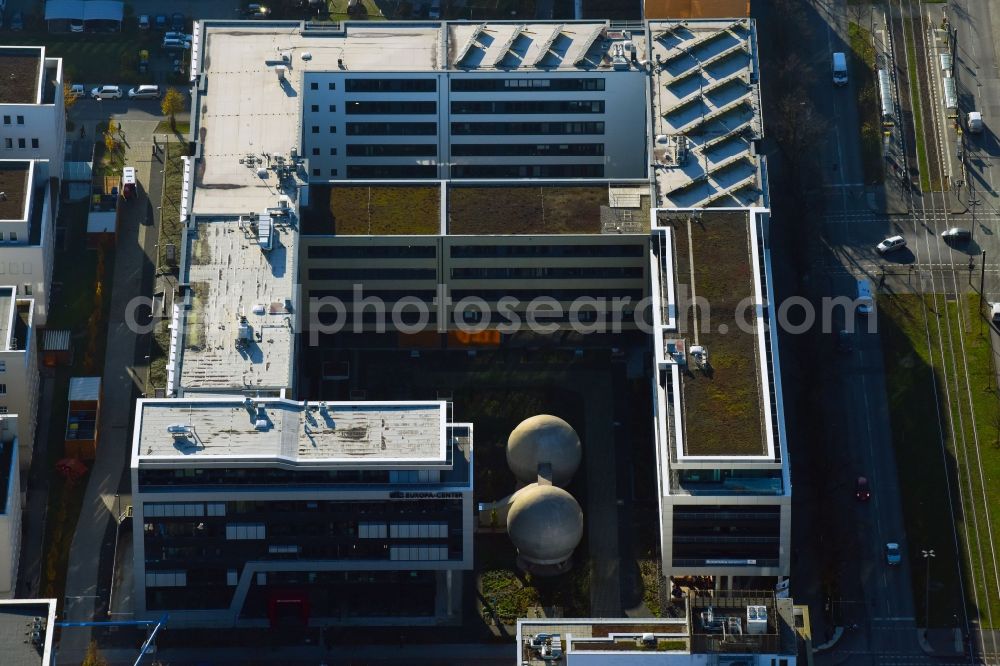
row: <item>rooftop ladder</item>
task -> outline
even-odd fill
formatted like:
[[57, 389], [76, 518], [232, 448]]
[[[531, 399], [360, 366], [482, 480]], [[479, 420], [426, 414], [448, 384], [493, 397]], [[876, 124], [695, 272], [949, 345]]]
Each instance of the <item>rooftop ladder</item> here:
[[538, 53], [528, 67], [538, 67], [540, 63], [549, 53], [551, 48], [555, 42], [562, 33], [564, 27], [563, 23], [558, 25], [554, 26], [552, 33], [550, 35], [542, 45]]
[[478, 38], [483, 31], [484, 33], [487, 23], [481, 23], [475, 27], [472, 33], [463, 46], [455, 60], [455, 65], [458, 67], [470, 51], [477, 43]]

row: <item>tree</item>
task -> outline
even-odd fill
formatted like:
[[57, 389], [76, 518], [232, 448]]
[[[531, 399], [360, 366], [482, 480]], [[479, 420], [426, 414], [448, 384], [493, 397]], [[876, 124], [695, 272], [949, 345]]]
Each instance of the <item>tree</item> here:
[[76, 104], [77, 100], [77, 96], [71, 93], [71, 83], [65, 83], [63, 88], [64, 98], [64, 107], [67, 114], [71, 108]]
[[176, 130], [176, 114], [183, 111], [185, 103], [184, 99], [180, 92], [175, 88], [169, 88], [163, 98], [161, 105], [161, 110], [164, 115], [168, 115], [170, 119], [170, 125], [172, 129]]
[[91, 641], [83, 662], [81, 666], [108, 666], [108, 662], [98, 650], [96, 641]]

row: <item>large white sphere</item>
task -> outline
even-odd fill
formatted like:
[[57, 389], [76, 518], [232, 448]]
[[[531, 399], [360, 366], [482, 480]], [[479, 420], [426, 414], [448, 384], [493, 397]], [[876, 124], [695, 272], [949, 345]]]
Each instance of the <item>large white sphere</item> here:
[[521, 558], [530, 564], [553, 565], [567, 561], [581, 540], [583, 532], [583, 517], [581, 509], [574, 497], [561, 488], [536, 483], [525, 487], [514, 495], [512, 504], [507, 516], [507, 531]]
[[517, 479], [523, 483], [535, 483], [538, 478], [538, 468], [541, 463], [551, 464], [554, 485], [564, 486], [569, 483], [579, 466], [582, 454], [580, 439], [574, 429], [565, 421], [555, 416], [542, 414], [530, 417], [521, 422], [511, 433], [509, 437], [506, 452], [508, 464]]

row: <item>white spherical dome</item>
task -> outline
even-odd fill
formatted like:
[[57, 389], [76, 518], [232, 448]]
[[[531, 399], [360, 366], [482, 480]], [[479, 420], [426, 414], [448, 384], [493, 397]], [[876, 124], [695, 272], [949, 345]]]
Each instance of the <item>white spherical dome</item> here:
[[580, 439], [574, 429], [565, 421], [555, 416], [542, 414], [530, 417], [519, 424], [511, 433], [509, 437], [506, 452], [508, 464], [517, 479], [523, 483], [535, 483], [538, 478], [538, 466], [546, 462], [552, 466], [552, 481], [555, 485], [564, 486], [569, 483], [579, 466], [582, 454]]
[[531, 564], [550, 565], [562, 563], [569, 559], [582, 538], [583, 530], [583, 517], [581, 509], [574, 497], [561, 488], [536, 483], [525, 487], [516, 493], [507, 516], [507, 531], [518, 552], [519, 557]]

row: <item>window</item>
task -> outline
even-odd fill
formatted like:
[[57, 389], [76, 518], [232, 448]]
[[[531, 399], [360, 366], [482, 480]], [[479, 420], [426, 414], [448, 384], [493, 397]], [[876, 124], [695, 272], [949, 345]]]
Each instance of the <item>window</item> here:
[[413, 156], [432, 157], [437, 155], [437, 145], [429, 143], [421, 144], [405, 144], [394, 143], [390, 144], [348, 144], [347, 149], [347, 156], [368, 157]]
[[203, 517], [205, 514], [205, 508], [203, 503], [144, 503], [144, 512], [146, 517]]
[[586, 177], [599, 178], [604, 176], [604, 164], [569, 164], [523, 165], [478, 164], [476, 165], [453, 165], [451, 169], [451, 177], [456, 178], [548, 178], [571, 177]]
[[337, 132], [337, 130], [336, 126], [332, 125], [330, 126], [329, 127], [329, 133], [331, 133], [332, 134]]
[[23, 291], [26, 296], [31, 296], [33, 293], [31, 284], [25, 283], [23, 286]]
[[319, 126], [312, 126], [311, 128], [311, 132], [314, 134], [318, 134], [319, 132]]
[[319, 110], [319, 106], [318, 104], [315, 104], [311, 105], [311, 111], [314, 112], [318, 112]]
[[330, 176], [332, 177], [337, 176], [337, 170], [336, 168], [332, 168], [331, 170], [330, 168]]
[[328, 90], [334, 90], [336, 89], [336, 85], [335, 82], [329, 82], [328, 85]]
[[0, 406], [0, 415], [7, 414], [8, 412], [8, 407], [6, 406]]
[[39, 148], [39, 139], [37, 138], [32, 138], [31, 141], [32, 148], [36, 149]]
[[505, 79], [491, 77], [487, 78], [451, 78], [451, 91], [456, 92], [483, 92], [496, 91], [531, 92], [605, 90], [605, 82], [603, 78], [575, 78], [565, 77], [549, 79], [534, 78]]
[[350, 79], [345, 82], [345, 91], [350, 92], [358, 92], [362, 93], [373, 92], [437, 92], [437, 79], [395, 79], [379, 78], [377, 79]]
[[318, 90], [318, 82], [311, 82], [310, 85], [310, 89], [313, 90]]
[[207, 503], [207, 516], [226, 516], [226, 503]]
[[268, 550], [269, 554], [298, 554], [300, 551], [300, 547], [296, 545], [269, 545]]
[[17, 119], [17, 124], [19, 125], [23, 125], [24, 123], [24, 117], [23, 115], [19, 115], [15, 118]]
[[553, 143], [533, 144], [489, 143], [459, 143], [452, 145], [452, 155], [459, 156], [604, 156], [604, 143]]
[[336, 156], [337, 154], [337, 148], [333, 147], [331, 148], [330, 149], [330, 155], [332, 156]]
[[238, 585], [238, 573], [236, 569], [228, 569], [227, 572], [227, 585], [234, 586]]
[[16, 232], [10, 232], [10, 241], [12, 242], [16, 242], [17, 240], [17, 236]]
[[336, 105], [334, 104], [330, 104], [329, 107], [329, 112], [334, 113], [332, 112], [336, 112]]
[[6, 360], [0, 361], [0, 373], [6, 372], [6, 361], [4, 361]]
[[267, 572], [258, 572], [256, 575], [256, 579], [257, 585], [267, 585]]
[[12, 149], [13, 147], [13, 142], [11, 138], [5, 138], [5, 148], [8, 149]]
[[564, 101], [554, 100], [542, 101], [538, 100], [522, 101], [480, 101], [469, 100], [465, 101], [452, 101], [451, 106], [451, 114], [568, 114], [591, 113], [604, 113], [605, 109], [604, 101], [596, 100], [591, 101], [581, 100]]
[[3, 242], [4, 240], [4, 236], [3, 232], [0, 232], [0, 242]]
[[347, 178], [434, 178], [437, 173], [437, 167], [433, 165], [423, 165], [419, 164], [409, 165], [348, 165]]
[[316, 177], [319, 177], [321, 172], [322, 171], [318, 168], [313, 168], [312, 171], [312, 175]]
[[23, 138], [19, 138], [18, 141], [18, 148], [22, 149], [26, 148], [26, 140]]
[[377, 122], [368, 122], [364, 123], [347, 123], [346, 133], [350, 135], [437, 135], [437, 124], [432, 122], [426, 123], [396, 122], [387, 123]]
[[358, 526], [358, 538], [364, 539], [387, 538], [387, 527], [385, 523], [360, 522]]
[[6, 126], [11, 124], [11, 116], [9, 115], [4, 115], [3, 118], [3, 122]]
[[391, 523], [389, 534], [390, 538], [398, 538], [402, 539], [413, 538], [447, 538], [448, 534], [448, 526], [446, 522], [436, 522], [434, 523]]
[[439, 561], [448, 559], [448, 548], [445, 546], [394, 546], [390, 548], [390, 560], [397, 561]]
[[390, 114], [394, 115], [405, 114], [418, 114], [427, 115], [437, 113], [437, 106], [435, 101], [351, 101], [346, 103], [346, 111], [347, 115], [360, 114]]
[[313, 156], [317, 156], [320, 154], [320, 150], [318, 147], [314, 147], [313, 149], [312, 147], [312, 154]]
[[452, 135], [551, 135], [574, 134], [604, 134], [606, 125], [602, 122], [453, 122], [452, 127]]
[[0, 395], [6, 395], [7, 391], [7, 389], [6, 384], [0, 384]]
[[147, 571], [145, 578], [147, 587], [187, 587], [186, 571], [169, 571], [151, 572]]
[[226, 525], [226, 536], [227, 540], [253, 540], [264, 539], [266, 535], [265, 525], [261, 523], [231, 523]]

